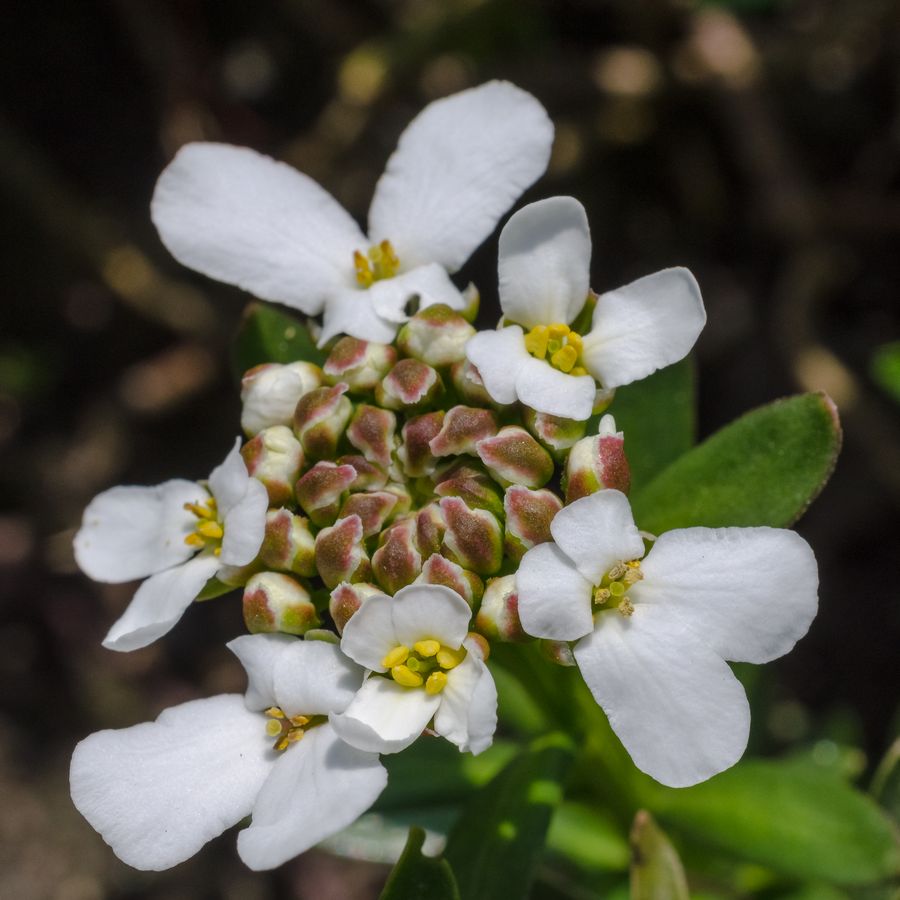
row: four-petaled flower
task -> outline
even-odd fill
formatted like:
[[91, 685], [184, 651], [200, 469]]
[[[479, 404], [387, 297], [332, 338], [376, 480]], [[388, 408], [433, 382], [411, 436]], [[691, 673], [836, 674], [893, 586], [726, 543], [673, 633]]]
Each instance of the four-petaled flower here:
[[705, 311], [696, 281], [686, 268], [665, 269], [597, 297], [590, 330], [582, 336], [570, 328], [588, 299], [591, 244], [586, 213], [579, 202], [569, 197], [554, 197], [525, 206], [511, 217], [499, 236], [499, 299], [505, 320], [513, 323], [494, 332], [481, 332], [471, 338], [466, 349], [468, 359], [478, 370], [489, 394], [497, 403], [509, 404], [517, 400], [539, 412], [576, 420], [589, 419], [595, 402], [597, 382], [606, 390], [630, 383], [683, 358], [690, 351], [705, 323]]
[[160, 871], [188, 859], [210, 840], [252, 813], [252, 824], [238, 835], [238, 852], [248, 867], [258, 870], [276, 867], [352, 823], [375, 802], [387, 783], [387, 774], [375, 754], [355, 749], [339, 739], [327, 719], [347, 706], [365, 674], [331, 643], [298, 640], [284, 635], [246, 635], [227, 644], [245, 666], [249, 682], [246, 696], [228, 694], [184, 703], [164, 711], [154, 722], [94, 733], [77, 745], [70, 769], [71, 794], [77, 808], [124, 862], [138, 869]]
[[369, 212], [368, 237], [336, 200], [308, 176], [249, 149], [209, 143], [184, 146], [159, 179], [152, 203], [152, 218], [167, 248], [180, 262], [211, 277], [247, 289], [263, 299], [283, 303], [312, 315], [325, 312], [321, 342], [341, 332], [369, 341], [390, 342], [406, 317], [405, 306], [416, 296], [421, 308], [440, 302], [461, 310], [467, 302], [449, 278], [493, 230], [501, 216], [545, 170], [553, 138], [553, 127], [542, 106], [531, 95], [508, 83], [493, 81], [431, 103], [408, 125], [376, 188]]
[[109, 649], [125, 651], [146, 646], [171, 630], [210, 578], [226, 566], [245, 566], [255, 558], [264, 536], [268, 496], [263, 484], [249, 475], [240, 453], [240, 438], [222, 464], [212, 471], [206, 486], [178, 478], [153, 487], [123, 486], [108, 489], [93, 499], [84, 512], [82, 524], [74, 540], [75, 558], [81, 570], [98, 582], [119, 583], [146, 577], [121, 617], [111, 628], [102, 644]]
[[491, 744], [496, 724], [497, 694], [493, 679], [482, 658], [478, 643], [467, 635], [472, 610], [457, 592], [440, 585], [416, 584], [400, 589], [393, 598], [383, 595], [370, 596], [344, 627], [341, 644], [343, 652], [372, 673], [345, 711], [332, 719], [335, 730], [343, 739], [357, 748], [384, 753], [398, 752], [411, 744], [434, 719], [433, 729], [463, 750], [478, 754]]
[[516, 574], [520, 622], [528, 634], [563, 641], [578, 640], [573, 653], [588, 687], [607, 714], [611, 726], [639, 768], [664, 784], [680, 788], [705, 780], [736, 763], [746, 747], [750, 711], [744, 691], [725, 661], [764, 663], [785, 654], [807, 631], [817, 609], [817, 568], [810, 546], [793, 531], [768, 527], [680, 529], [661, 534], [644, 560], [645, 541], [636, 527], [625, 495], [610, 488], [576, 501], [557, 513], [550, 526], [554, 540], [527, 551]]

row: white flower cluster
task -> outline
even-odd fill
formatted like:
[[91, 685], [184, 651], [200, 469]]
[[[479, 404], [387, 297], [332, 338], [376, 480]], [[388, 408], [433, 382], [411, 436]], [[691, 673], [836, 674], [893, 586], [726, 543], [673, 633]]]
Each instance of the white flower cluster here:
[[470, 323], [478, 296], [450, 279], [547, 165], [554, 129], [537, 100], [509, 83], [492, 82], [430, 104], [408, 127], [375, 190], [367, 237], [329, 194], [303, 174], [248, 149], [206, 143], [185, 146], [161, 176], [152, 203], [153, 220], [172, 255], [195, 270], [322, 319], [318, 342], [328, 355], [321, 367], [306, 361], [258, 366], [243, 377], [242, 440], [202, 484], [177, 479], [156, 487], [113, 487], [90, 502], [74, 544], [79, 567], [97, 581], [145, 579], [103, 643], [118, 652], [144, 647], [169, 631], [199, 595], [241, 586], [247, 634], [227, 645], [247, 670], [247, 693], [195, 700], [167, 710], [154, 722], [93, 734], [77, 745], [70, 783], [75, 805], [124, 861], [140, 869], [168, 869], [248, 815], [252, 823], [238, 835], [239, 855], [253, 869], [273, 868], [351, 823], [375, 802], [388, 781], [379, 755], [401, 752], [417, 739], [445, 738], [467, 753], [487, 749], [497, 726], [497, 693], [487, 661], [491, 642], [542, 639], [577, 666], [637, 766], [668, 786], [693, 785], [736, 763], [747, 744], [748, 700], [725, 660], [763, 662], [785, 654], [806, 631], [816, 611], [817, 570], [810, 548], [794, 532], [770, 528], [688, 528], [653, 537], [637, 530], [630, 511], [624, 437], [609, 415], [586, 429], [613, 400], [614, 390], [685, 357], [706, 322], [699, 288], [687, 269], [667, 269], [598, 296], [589, 288], [590, 236], [585, 209], [573, 198], [555, 197], [524, 206], [507, 221], [499, 240], [499, 293], [503, 316], [496, 330], [476, 332]]

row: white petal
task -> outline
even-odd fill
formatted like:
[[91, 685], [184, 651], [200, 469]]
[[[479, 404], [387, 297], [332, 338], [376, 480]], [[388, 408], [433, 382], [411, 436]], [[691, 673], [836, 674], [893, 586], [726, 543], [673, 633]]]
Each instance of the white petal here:
[[391, 606], [395, 633], [399, 643], [411, 647], [415, 642], [425, 639], [438, 640], [441, 644], [453, 648], [461, 646], [466, 635], [471, 617], [471, 609], [458, 593], [445, 586], [429, 584], [414, 584], [403, 588], [395, 594]]
[[288, 716], [298, 715], [325, 714], [344, 711], [362, 685], [364, 670], [343, 654], [337, 645], [315, 640], [311, 641], [298, 641], [279, 655], [274, 665], [274, 684], [277, 703]]
[[592, 631], [592, 584], [580, 574], [566, 555], [552, 541], [535, 546], [527, 551], [521, 560], [516, 575], [516, 586], [518, 594], [518, 612], [523, 629], [532, 636], [557, 640], [576, 640]]
[[747, 744], [750, 714], [744, 690], [720, 656], [700, 642], [690, 630], [654, 606], [637, 604], [630, 619], [613, 610], [599, 614], [595, 631], [576, 645], [574, 654], [586, 683], [637, 767], [665, 785], [683, 788], [707, 779], [733, 765], [741, 756]]
[[516, 380], [519, 370], [532, 358], [525, 348], [523, 330], [518, 326], [510, 326], [497, 331], [481, 331], [474, 335], [466, 344], [465, 350], [468, 361], [477, 368], [486, 389], [494, 401], [501, 404], [512, 404], [518, 399], [516, 392]]
[[349, 214], [313, 180], [289, 166], [245, 148], [200, 142], [183, 147], [158, 179], [151, 207], [152, 218], [166, 247], [178, 261], [212, 278], [244, 288], [262, 299], [283, 303], [315, 315], [335, 289], [353, 282], [354, 273], [352, 253], [366, 248], [369, 243]]
[[405, 308], [415, 299], [419, 310], [435, 304], [442, 303], [458, 310], [465, 307], [465, 300], [442, 266], [434, 264], [420, 266], [391, 278], [375, 282], [368, 290], [376, 313], [382, 318], [394, 323], [403, 323], [409, 318]]
[[275, 704], [276, 700], [274, 681], [274, 669], [276, 660], [289, 647], [298, 642], [297, 638], [283, 634], [254, 634], [241, 636], [227, 643], [227, 648], [236, 655], [244, 668], [248, 678], [248, 685], [245, 694], [245, 703], [250, 710], [262, 710]]
[[208, 479], [209, 488], [216, 501], [218, 514], [223, 521], [233, 507], [237, 505], [245, 496], [247, 489], [247, 485], [251, 479], [240, 451], [242, 439], [238, 437], [223, 462], [214, 469]]
[[686, 624], [705, 643], [728, 660], [763, 663], [787, 653], [807, 631], [817, 611], [817, 565], [810, 546], [797, 534], [786, 529], [761, 528], [690, 528], [666, 532], [656, 542], [642, 565], [645, 578], [630, 591], [634, 602], [659, 604]]
[[335, 336], [343, 334], [378, 343], [390, 343], [396, 334], [398, 326], [396, 322], [390, 322], [380, 317], [375, 311], [369, 289], [355, 288], [347, 288], [336, 292], [328, 301], [324, 310], [322, 327], [318, 342], [318, 347], [323, 347]]
[[156, 721], [122, 729], [97, 732], [79, 743], [74, 752], [69, 776], [74, 805], [124, 862], [138, 869], [159, 871], [175, 865], [196, 853], [204, 844], [247, 815], [272, 765], [272, 754], [265, 733], [265, 719], [247, 710], [240, 695], [224, 695], [188, 702], [164, 711]]
[[394, 628], [392, 613], [393, 600], [386, 595], [378, 594], [368, 598], [344, 626], [341, 642], [341, 650], [348, 656], [366, 669], [379, 672], [386, 671], [380, 660], [399, 644]]
[[515, 389], [520, 401], [538, 412], [580, 421], [591, 417], [596, 394], [596, 385], [593, 377], [588, 375], [574, 376], [555, 369], [545, 361], [529, 356], [518, 369], [516, 376]]
[[209, 493], [198, 484], [184, 480], [172, 480], [155, 487], [122, 486], [105, 491], [92, 500], [85, 510], [81, 527], [74, 539], [75, 558], [80, 568], [90, 577], [97, 581], [118, 583], [140, 578], [165, 570], [190, 558], [197, 551], [183, 542], [185, 537], [195, 528], [196, 518], [183, 507], [187, 502], [205, 502]]
[[238, 835], [238, 852], [247, 866], [257, 871], [276, 867], [351, 824], [375, 802], [387, 783], [387, 773], [375, 754], [356, 750], [340, 740], [329, 725], [325, 724], [309, 731], [299, 743], [291, 745], [279, 756], [254, 805], [252, 824]]
[[584, 337], [583, 358], [585, 366], [605, 388], [615, 388], [642, 378], [663, 367], [681, 360], [691, 351], [705, 323], [706, 315], [698, 286], [692, 274], [685, 268], [671, 268], [649, 275], [619, 289], [602, 294], [598, 299], [594, 313], [592, 331]]
[[102, 644], [105, 648], [118, 651], [128, 651], [145, 647], [172, 629], [207, 582], [221, 567], [220, 560], [211, 554], [202, 554], [183, 564], [152, 576], [141, 584], [124, 613], [110, 629]]
[[440, 695], [428, 695], [423, 688], [406, 688], [387, 678], [372, 675], [364, 684], [344, 713], [331, 716], [331, 723], [341, 738], [358, 749], [378, 753], [392, 753], [401, 751], [414, 742], [426, 727], [440, 704]]
[[550, 531], [559, 547], [574, 563], [583, 576], [597, 586], [604, 574], [617, 563], [641, 558], [644, 554], [644, 543], [634, 521], [627, 498], [619, 491], [606, 489], [580, 499], [565, 507], [551, 520]]
[[499, 240], [499, 300], [506, 318], [528, 329], [541, 325], [572, 322], [587, 301], [590, 285], [591, 240], [586, 214], [581, 204], [571, 197], [553, 197], [526, 206], [515, 213], [503, 228]]
[[224, 565], [241, 566], [249, 564], [256, 556], [264, 539], [266, 518], [269, 502], [267, 490], [261, 482], [254, 478], [247, 478], [245, 494], [229, 511], [223, 523], [224, 533], [221, 548], [221, 560]]
[[472, 645], [467, 641], [468, 654], [461, 664], [448, 672], [448, 681], [440, 696], [441, 702], [434, 718], [435, 731], [459, 747], [460, 751], [478, 754], [490, 746], [497, 723], [497, 692], [492, 676]]
[[455, 272], [492, 231], [503, 214], [546, 169], [553, 138], [553, 127], [543, 108], [534, 97], [509, 83], [494, 81], [430, 103], [406, 128], [377, 186], [369, 214], [369, 228], [372, 241], [391, 240], [404, 268], [434, 261]]

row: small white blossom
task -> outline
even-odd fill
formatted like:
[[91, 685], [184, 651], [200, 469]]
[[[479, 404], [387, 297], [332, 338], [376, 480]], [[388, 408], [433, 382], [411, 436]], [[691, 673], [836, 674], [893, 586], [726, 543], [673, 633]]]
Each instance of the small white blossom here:
[[663, 533], [644, 558], [644, 539], [635, 526], [626, 496], [616, 490], [603, 490], [564, 507], [550, 524], [554, 541], [538, 545], [526, 553], [517, 572], [520, 620], [528, 634], [560, 641], [576, 641], [574, 655], [586, 683], [639, 769], [674, 788], [698, 783], [735, 764], [746, 747], [750, 715], [746, 695], [724, 660], [763, 663], [785, 654], [807, 631], [817, 609], [817, 566], [809, 545], [793, 531], [774, 528], [686, 528]]
[[228, 644], [247, 670], [249, 683], [245, 698], [232, 694], [187, 702], [164, 711], [154, 722], [91, 734], [76, 747], [70, 769], [71, 796], [77, 808], [124, 862], [138, 869], [160, 871], [192, 857], [203, 845], [250, 814], [253, 822], [238, 835], [238, 852], [247, 865], [257, 870], [274, 868], [352, 823], [372, 805], [386, 785], [387, 775], [376, 754], [353, 749], [337, 737], [327, 718], [348, 705], [365, 674], [332, 644], [302, 641], [282, 635], [244, 635]]
[[683, 358], [690, 351], [707, 319], [696, 281], [687, 269], [671, 267], [597, 297], [590, 330], [583, 336], [569, 329], [588, 299], [591, 244], [587, 218], [581, 203], [569, 197], [554, 197], [525, 206], [511, 217], [501, 233], [499, 251], [499, 299], [506, 320], [514, 323], [497, 331], [479, 333], [470, 340], [465, 351], [470, 362], [477, 367], [487, 391], [496, 402], [506, 404], [518, 401], [539, 412], [580, 421], [591, 417], [598, 382], [605, 391], [630, 383]]
[[173, 627], [210, 578], [227, 566], [245, 566], [255, 558], [264, 536], [268, 496], [263, 484], [250, 476], [241, 457], [239, 438], [222, 464], [212, 471], [206, 486], [185, 480], [172, 480], [154, 487], [123, 486], [110, 489], [94, 498], [84, 512], [82, 524], [73, 542], [78, 567], [97, 582], [118, 583], [145, 578], [122, 616], [112, 627], [102, 644], [109, 649], [125, 651], [147, 646]]

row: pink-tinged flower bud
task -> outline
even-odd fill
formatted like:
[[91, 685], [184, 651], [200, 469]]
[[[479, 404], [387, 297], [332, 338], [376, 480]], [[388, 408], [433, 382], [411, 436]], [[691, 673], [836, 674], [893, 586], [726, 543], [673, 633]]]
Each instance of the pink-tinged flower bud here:
[[465, 640], [469, 642], [472, 652], [476, 653], [482, 661], [487, 661], [490, 655], [491, 650], [491, 646], [487, 639], [481, 634], [476, 631], [471, 631], [467, 633]]
[[566, 465], [563, 482], [567, 504], [605, 488], [613, 488], [627, 494], [630, 488], [630, 470], [624, 450], [623, 432], [616, 432], [615, 421], [611, 415], [606, 415], [601, 420], [597, 435], [586, 437], [576, 443], [570, 452]]
[[316, 365], [306, 362], [296, 362], [287, 365], [268, 363], [257, 366], [247, 371], [242, 378], [241, 391], [242, 408], [241, 425], [246, 434], [251, 436], [270, 426], [280, 425], [291, 426], [298, 401], [310, 391], [319, 387], [322, 382], [322, 372]]
[[542, 654], [547, 660], [557, 665], [565, 667], [573, 667], [577, 665], [572, 648], [567, 642], [548, 639], [541, 639], [539, 642], [539, 647]]
[[472, 406], [499, 408], [504, 408], [495, 402], [488, 393], [478, 370], [467, 360], [463, 360], [452, 365], [450, 371], [450, 378], [457, 393], [464, 402]]
[[419, 511], [416, 515], [416, 545], [423, 558], [435, 554], [439, 554], [443, 543], [443, 538], [446, 526], [442, 512], [438, 503], [430, 503]]
[[477, 464], [472, 464], [463, 461], [453, 466], [442, 474], [434, 489], [435, 493], [440, 497], [459, 497], [472, 509], [483, 509], [498, 517], [503, 516], [503, 503], [495, 481]]
[[373, 343], [347, 336], [342, 338], [336, 343], [324, 364], [323, 369], [326, 382], [333, 385], [339, 382], [346, 383], [352, 393], [371, 392], [397, 361], [397, 351], [390, 345]]
[[315, 548], [316, 567], [322, 580], [328, 588], [334, 588], [343, 581], [352, 582], [368, 580], [371, 576], [371, 566], [363, 544], [363, 527], [361, 519], [356, 514], [340, 519], [332, 526], [324, 528], [316, 535]]
[[473, 572], [467, 570], [447, 558], [435, 553], [427, 558], [415, 583], [436, 584], [446, 586], [460, 594], [470, 607], [474, 609], [478, 603], [484, 591], [484, 584], [481, 578]]
[[331, 592], [329, 604], [329, 612], [339, 634], [342, 634], [345, 625], [366, 600], [375, 595], [384, 593], [381, 589], [370, 583], [360, 582], [353, 584], [342, 582]]
[[491, 641], [508, 642], [523, 642], [530, 639], [521, 626], [518, 611], [518, 598], [515, 575], [506, 575], [488, 581], [475, 622], [476, 629]]
[[353, 410], [351, 402], [345, 395], [348, 386], [342, 382], [332, 387], [322, 387], [311, 391], [301, 398], [294, 413], [293, 426], [306, 454], [312, 459], [329, 459], [334, 457], [337, 446], [351, 416]]
[[612, 403], [615, 397], [615, 388], [607, 389], [597, 387], [594, 404], [592, 411], [592, 415], [597, 415], [606, 411]]
[[466, 342], [477, 332], [465, 318], [445, 304], [434, 304], [416, 313], [401, 329], [397, 338], [397, 345], [401, 352], [434, 367], [446, 366], [461, 360], [465, 357], [464, 349]]
[[533, 488], [540, 488], [549, 481], [554, 471], [553, 460], [547, 451], [524, 429], [518, 426], [505, 426], [495, 436], [480, 440], [476, 446], [477, 453], [494, 478], [505, 487], [511, 484], [518, 484]]
[[444, 389], [443, 382], [435, 369], [416, 359], [407, 358], [399, 361], [375, 389], [375, 397], [378, 404], [387, 409], [412, 411], [424, 409], [432, 405], [442, 396]]
[[312, 577], [316, 574], [315, 557], [315, 539], [310, 529], [307, 518], [292, 513], [290, 509], [280, 508], [267, 512], [265, 533], [258, 557], [266, 567], [275, 571], [290, 572], [307, 577]]
[[441, 409], [410, 418], [404, 425], [402, 431], [402, 441], [397, 451], [397, 458], [404, 474], [411, 478], [417, 478], [432, 474], [437, 464], [429, 446], [431, 439], [440, 432], [445, 413]]
[[340, 466], [348, 465], [353, 467], [356, 473], [356, 477], [348, 489], [353, 492], [383, 489], [388, 480], [388, 474], [384, 469], [366, 460], [364, 456], [355, 454], [349, 454], [339, 457], [336, 462]]
[[503, 557], [503, 541], [502, 526], [495, 516], [483, 509], [470, 509], [463, 500], [457, 497], [443, 497], [439, 503], [447, 525], [443, 542], [443, 554], [463, 567], [481, 575], [492, 575], [500, 569]]
[[508, 556], [515, 561], [519, 561], [526, 551], [538, 544], [551, 541], [550, 524], [553, 518], [562, 508], [562, 501], [557, 495], [548, 489], [532, 490], [520, 485], [512, 485], [507, 490], [504, 497], [505, 521], [505, 549]]
[[413, 498], [409, 490], [405, 484], [394, 482], [388, 482], [383, 489], [386, 492], [392, 493], [396, 498], [397, 502], [391, 514], [391, 519], [396, 520], [406, 517], [411, 511], [413, 504]]
[[248, 581], [243, 594], [243, 615], [247, 629], [252, 633], [280, 632], [300, 636], [320, 624], [316, 610], [305, 587], [293, 578], [282, 573], [262, 572], [254, 576]]
[[422, 559], [415, 542], [415, 519], [403, 519], [388, 528], [381, 536], [378, 548], [372, 556], [372, 567], [376, 582], [389, 594], [394, 594], [401, 588], [413, 582], [421, 571]]
[[526, 406], [523, 410], [523, 419], [527, 428], [550, 453], [556, 460], [561, 460], [565, 454], [577, 441], [583, 437], [586, 427], [586, 421], [577, 421], [534, 411]]
[[342, 506], [339, 514], [342, 519], [355, 514], [362, 520], [364, 537], [367, 538], [380, 533], [385, 524], [390, 518], [398, 502], [398, 496], [394, 493], [387, 491], [351, 493]]
[[345, 494], [357, 478], [357, 470], [351, 465], [337, 465], [331, 462], [323, 461], [317, 463], [298, 480], [295, 486], [297, 501], [315, 525], [320, 526], [333, 523], [342, 504]]
[[393, 452], [397, 444], [396, 435], [397, 420], [394, 412], [365, 404], [360, 404], [355, 411], [346, 432], [348, 440], [370, 462], [378, 465], [386, 470], [391, 466]]
[[304, 464], [304, 456], [300, 442], [296, 439], [290, 428], [282, 425], [266, 427], [240, 449], [249, 474], [259, 480], [266, 488], [271, 506], [281, 506], [292, 502], [294, 498], [294, 485]]
[[498, 429], [496, 417], [492, 410], [457, 405], [447, 411], [440, 431], [431, 441], [429, 446], [432, 454], [436, 457], [465, 454], [476, 455], [476, 444], [479, 440], [495, 435]]

